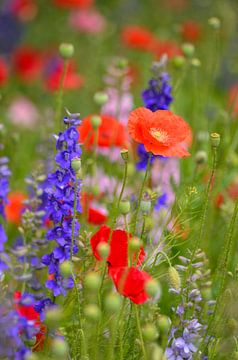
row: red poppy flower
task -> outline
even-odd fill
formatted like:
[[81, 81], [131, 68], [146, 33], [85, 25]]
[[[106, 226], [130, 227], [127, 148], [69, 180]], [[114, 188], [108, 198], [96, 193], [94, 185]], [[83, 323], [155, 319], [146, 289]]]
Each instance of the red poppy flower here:
[[26, 197], [23, 193], [19, 192], [11, 192], [10, 194], [9, 192], [8, 199], [9, 203], [6, 205], [5, 210], [7, 221], [8, 221], [17, 225], [19, 225], [19, 224], [21, 220], [21, 215], [25, 207], [25, 206], [23, 203], [23, 202], [26, 198]]
[[[76, 66], [75, 62], [71, 61], [68, 65], [66, 72], [66, 74], [63, 85], [64, 89], [73, 90], [79, 89], [83, 84], [84, 82], [83, 77], [76, 72]], [[56, 65], [55, 67], [48, 76], [45, 82], [46, 86], [47, 89], [51, 91], [55, 91], [59, 89], [61, 83], [61, 79], [63, 74], [64, 68], [63, 61], [59, 61]]]
[[53, 3], [58, 6], [60, 7], [69, 8], [86, 8], [90, 7], [94, 4], [94, 0], [53, 0]]
[[200, 40], [202, 33], [201, 25], [198, 22], [194, 21], [190, 20], [192, 21], [187, 21], [182, 24], [181, 33], [181, 34], [184, 39], [185, 40], [191, 42], [196, 42]]
[[8, 68], [6, 62], [3, 58], [0, 58], [0, 86], [1, 86], [5, 85], [8, 79]]
[[30, 82], [37, 79], [41, 74], [41, 73], [43, 66], [43, 61], [41, 53], [38, 51], [29, 46], [24, 46], [19, 48], [18, 48], [15, 53], [13, 59], [13, 64], [15, 71], [21, 80], [26, 82]]
[[116, 268], [109, 269], [109, 273], [116, 287], [118, 292], [124, 296], [129, 298], [133, 302], [136, 304], [141, 304], [147, 301], [149, 297], [145, 290], [146, 285], [147, 281], [152, 279], [150, 275], [144, 271], [139, 270], [138, 268], [130, 267], [122, 267]]
[[121, 37], [124, 44], [125, 45], [131, 48], [142, 50], [150, 51], [151, 48], [155, 40], [154, 35], [147, 29], [143, 27], [136, 25], [130, 25], [132, 26], [127, 26], [123, 29]]
[[191, 142], [192, 136], [190, 126], [180, 117], [167, 110], [160, 110], [153, 112], [148, 109], [141, 107], [131, 112], [128, 122], [129, 135], [137, 142], [144, 144], [146, 150], [153, 153], [155, 155], [160, 155], [168, 157], [172, 156], [177, 157], [183, 157], [191, 155], [187, 150], [188, 146]]
[[88, 211], [88, 217], [87, 219], [88, 223], [96, 225], [100, 225], [106, 222], [107, 220], [107, 216], [98, 210], [91, 207], [90, 207]]
[[[127, 147], [127, 136], [125, 127], [118, 121], [114, 118], [108, 115], [101, 115], [101, 124], [98, 129], [98, 138], [97, 145], [101, 147], [106, 147], [106, 148], [114, 146], [123, 147]], [[95, 132], [92, 126], [91, 121], [93, 114], [83, 119], [82, 124], [78, 127], [79, 135], [79, 142], [84, 144], [87, 149], [91, 148], [94, 144], [95, 140]]]
[[[123, 267], [128, 266], [128, 241], [130, 241], [131, 235], [126, 232], [127, 231], [121, 230], [113, 230], [111, 235], [111, 229], [103, 224], [98, 231], [93, 235], [90, 242], [92, 247], [93, 253], [97, 260], [101, 260], [100, 256], [97, 250], [98, 245], [102, 243], [110, 243], [110, 252], [107, 261], [110, 268], [115, 267]], [[139, 254], [135, 252], [133, 255], [133, 261], [137, 262], [137, 265], [141, 265], [144, 259], [145, 253], [143, 247], [141, 246]]]
[[224, 192], [218, 193], [218, 194], [215, 200], [215, 204], [219, 209], [221, 206], [225, 201], [225, 199], [229, 199], [235, 201], [238, 199], [238, 180], [236, 177], [235, 181], [231, 182], [223, 191]]
[[19, 315], [25, 318], [30, 321], [33, 321], [36, 328], [39, 328], [39, 330], [36, 334], [36, 342], [32, 348], [33, 352], [41, 351], [44, 347], [44, 343], [46, 338], [46, 326], [40, 322], [40, 314], [36, 312], [33, 306], [31, 305], [24, 305], [20, 304], [20, 301], [22, 297], [22, 295], [20, 291], [16, 291], [14, 294], [14, 300], [16, 301], [16, 305], [15, 306], [17, 311]]
[[177, 43], [172, 41], [164, 41], [156, 40], [153, 45], [152, 51], [158, 59], [159, 58], [165, 54], [167, 55], [169, 59], [179, 55], [182, 55], [182, 51]]
[[13, 0], [13, 1], [10, 7], [11, 11], [23, 21], [32, 20], [35, 16], [37, 12], [37, 6], [34, 0]]

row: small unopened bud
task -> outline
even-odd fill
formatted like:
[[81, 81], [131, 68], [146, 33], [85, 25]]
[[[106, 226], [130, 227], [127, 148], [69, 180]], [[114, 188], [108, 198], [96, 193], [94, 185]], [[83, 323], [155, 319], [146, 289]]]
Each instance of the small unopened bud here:
[[92, 115], [91, 122], [92, 126], [95, 130], [96, 129], [100, 126], [102, 121], [100, 116], [94, 115], [93, 117]]
[[110, 294], [106, 296], [105, 301], [105, 308], [109, 313], [113, 313], [118, 312], [121, 306], [121, 297], [116, 293], [110, 293]]
[[158, 336], [158, 332], [156, 328], [153, 324], [147, 324], [142, 330], [143, 337], [147, 342], [151, 342], [155, 341]]
[[159, 328], [162, 333], [168, 333], [169, 330], [171, 325], [171, 320], [165, 315], [161, 315], [158, 320], [158, 324]]
[[198, 165], [199, 165], [203, 164], [207, 162], [207, 155], [206, 151], [201, 150], [197, 152], [195, 156], [195, 160]]
[[98, 274], [94, 272], [89, 272], [85, 277], [84, 284], [85, 288], [91, 291], [97, 291], [99, 288], [101, 283], [101, 279], [99, 275]]
[[183, 53], [186, 57], [190, 57], [194, 55], [195, 48], [193, 44], [189, 43], [185, 43], [182, 45], [182, 49]]
[[74, 46], [72, 44], [68, 43], [62, 43], [61, 45], [60, 43], [59, 50], [60, 56], [64, 59], [69, 59], [73, 57], [74, 53]]
[[57, 338], [53, 339], [51, 344], [52, 348], [52, 351], [54, 355], [60, 359], [67, 359], [68, 349], [69, 351], [66, 341], [61, 338]]
[[121, 155], [122, 159], [126, 162], [128, 161], [128, 156], [129, 158], [128, 154], [128, 150], [126, 149], [122, 149], [121, 151]]
[[119, 210], [122, 215], [127, 215], [130, 211], [130, 202], [126, 200], [124, 200], [120, 202], [119, 205]]
[[94, 99], [95, 103], [100, 106], [105, 105], [103, 104], [107, 103], [108, 99], [108, 95], [104, 92], [97, 92], [96, 94], [95, 92]]
[[167, 360], [167, 358], [164, 354], [164, 352], [162, 348], [157, 344], [156, 343], [152, 343], [151, 345], [150, 343], [150, 360]]
[[73, 158], [71, 161], [71, 166], [75, 172], [76, 173], [81, 170], [82, 165], [81, 163], [81, 159], [79, 158]]
[[139, 250], [141, 247], [141, 242], [139, 238], [135, 237], [134, 237], [130, 239], [129, 242], [129, 250], [132, 252], [139, 251]]
[[147, 214], [148, 213], [150, 212], [151, 208], [151, 201], [147, 200], [142, 200], [140, 206], [142, 212]]
[[201, 62], [198, 58], [195, 58], [191, 59], [191, 65], [195, 68], [199, 68], [201, 66]]
[[212, 133], [210, 134], [211, 144], [213, 148], [218, 148], [220, 143], [220, 134], [216, 133]]
[[46, 325], [50, 328], [55, 328], [59, 327], [59, 326], [63, 320], [63, 313], [61, 308], [57, 307], [54, 307], [47, 310], [45, 316], [45, 321]]
[[221, 24], [220, 18], [219, 20], [217, 17], [212, 17], [208, 19], [208, 20], [209, 27], [210, 25], [213, 29], [218, 30], [220, 28]]
[[174, 67], [178, 68], [182, 68], [185, 64], [185, 58], [183, 56], [177, 55], [179, 56], [175, 56], [172, 61], [174, 66]]
[[175, 268], [171, 266], [168, 271], [169, 280], [171, 287], [175, 289], [175, 290], [179, 290], [181, 286], [181, 280], [178, 272]]
[[102, 259], [105, 260], [106, 260], [108, 256], [110, 251], [110, 247], [108, 243], [104, 242], [100, 242], [102, 243], [99, 243], [97, 247], [97, 251]]
[[160, 285], [156, 280], [152, 279], [148, 281], [147, 281], [145, 289], [146, 289], [146, 292], [149, 296], [154, 297], [161, 293], [161, 289]]
[[117, 61], [117, 67], [122, 70], [126, 69], [126, 68], [128, 65], [128, 60], [125, 58], [119, 58]]
[[98, 306], [94, 304], [88, 304], [90, 305], [86, 305], [84, 309], [84, 313], [86, 318], [94, 322], [100, 319], [101, 314], [100, 310]]
[[72, 273], [72, 263], [70, 261], [66, 261], [60, 264], [60, 272], [63, 277], [69, 277]]

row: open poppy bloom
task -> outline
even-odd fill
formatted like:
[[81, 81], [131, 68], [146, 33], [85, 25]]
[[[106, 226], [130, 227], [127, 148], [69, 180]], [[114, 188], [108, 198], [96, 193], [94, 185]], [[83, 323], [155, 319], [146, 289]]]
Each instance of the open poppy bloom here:
[[130, 25], [132, 26], [127, 26], [123, 28], [122, 35], [122, 42], [127, 46], [131, 48], [142, 50], [150, 51], [153, 43], [154, 43], [155, 39], [153, 34], [147, 29], [143, 27], [136, 25]]
[[53, 3], [58, 6], [66, 8], [87, 8], [92, 6], [94, 2], [94, 0], [53, 0]]
[[33, 48], [30, 46], [23, 46], [19, 48], [18, 48], [15, 53], [13, 58], [13, 62], [15, 71], [21, 80], [26, 82], [30, 82], [37, 79], [41, 74], [43, 67], [43, 59], [41, 53], [37, 50]]
[[181, 34], [184, 39], [185, 40], [191, 42], [196, 42], [200, 40], [202, 33], [201, 26], [198, 22], [190, 20], [188, 21], [187, 21], [182, 24], [181, 33]]
[[[128, 243], [132, 236], [123, 230], [115, 230], [111, 231], [109, 227], [102, 225], [98, 231], [92, 236], [91, 241], [91, 245], [94, 255], [97, 260], [102, 260], [97, 250], [98, 245], [104, 243], [110, 243], [110, 252], [107, 260], [109, 268], [116, 267], [123, 267], [128, 266]], [[143, 260], [144, 260], [145, 254], [143, 247], [141, 246], [139, 253], [132, 254], [132, 259], [136, 262], [138, 266], [142, 264]]]
[[98, 208], [94, 205], [92, 203], [94, 199], [94, 197], [92, 194], [82, 193], [81, 194], [81, 201], [83, 212], [85, 215], [86, 213], [87, 222], [94, 225], [100, 225], [106, 222], [107, 220], [107, 216], [105, 210], [100, 209]]
[[[127, 143], [127, 136], [125, 127], [118, 121], [114, 118], [108, 115], [101, 115], [101, 123], [98, 129], [97, 145], [101, 147], [108, 148], [114, 146], [122, 147], [126, 147]], [[79, 135], [79, 142], [84, 144], [86, 148], [90, 149], [94, 145], [95, 141], [95, 131], [92, 125], [91, 120], [94, 115], [90, 115], [82, 120], [82, 124], [78, 127]]]
[[[51, 91], [57, 91], [60, 87], [62, 75], [64, 71], [64, 66], [63, 61], [60, 60], [62, 59], [56, 59], [56, 61], [54, 65], [48, 75], [45, 82], [46, 86], [47, 89]], [[63, 87], [68, 90], [74, 90], [78, 89], [83, 85], [84, 81], [83, 77], [77, 73], [76, 69], [76, 65], [74, 61], [71, 60], [68, 65], [66, 71]]]
[[129, 298], [133, 302], [136, 304], [141, 304], [147, 301], [149, 297], [145, 290], [146, 285], [147, 281], [152, 279], [150, 275], [144, 271], [141, 271], [140, 269], [132, 267], [122, 267], [116, 268], [109, 269], [109, 273], [115, 285], [118, 292], [124, 296]]
[[166, 54], [168, 57], [170, 59], [176, 56], [182, 55], [182, 51], [178, 44], [176, 42], [168, 40], [163, 41], [159, 40], [156, 40], [153, 45], [152, 50], [153, 53], [155, 54], [156, 58], [160, 59], [162, 55]]
[[6, 61], [2, 58], [0, 58], [0, 86], [5, 85], [8, 79], [8, 69]]
[[168, 157], [185, 157], [190, 155], [187, 149], [191, 142], [192, 138], [192, 133], [189, 125], [180, 117], [167, 110], [158, 110], [153, 112], [145, 108], [141, 107], [131, 112], [128, 122], [128, 128], [130, 136], [137, 142], [144, 144], [146, 151], [153, 153], [155, 155], [160, 155]]
[[13, 0], [11, 6], [10, 4], [10, 9], [13, 14], [17, 16], [23, 21], [32, 20], [36, 14], [37, 12], [37, 6], [35, 2], [35, 0]]
[[40, 322], [40, 315], [39, 313], [35, 311], [34, 307], [31, 305], [24, 305], [20, 303], [20, 301], [22, 297], [22, 295], [20, 291], [16, 291], [14, 294], [14, 300], [16, 301], [16, 305], [15, 305], [17, 313], [29, 321], [33, 322], [35, 327], [40, 330], [35, 334], [36, 340], [36, 342], [32, 348], [33, 352], [41, 351], [44, 347], [44, 343], [46, 338], [46, 326]]
[[23, 202], [26, 198], [26, 197], [23, 193], [19, 192], [11, 192], [8, 196], [8, 201], [9, 201], [5, 208], [6, 217], [7, 221], [8, 221], [17, 225], [19, 225], [21, 218], [22, 213], [25, 208], [25, 206], [23, 203]]

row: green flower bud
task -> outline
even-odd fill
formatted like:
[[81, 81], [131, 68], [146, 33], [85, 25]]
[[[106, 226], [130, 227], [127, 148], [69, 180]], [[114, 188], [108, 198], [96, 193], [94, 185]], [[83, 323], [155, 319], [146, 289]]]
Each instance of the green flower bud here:
[[119, 58], [117, 61], [117, 67], [122, 70], [126, 69], [128, 65], [128, 60], [124, 58]]
[[190, 43], [184, 43], [182, 46], [182, 50], [185, 56], [189, 57], [193, 56], [195, 49], [194, 45]]
[[142, 330], [143, 337], [147, 342], [151, 342], [155, 341], [158, 336], [158, 333], [156, 327], [152, 324], [147, 324]]
[[220, 143], [220, 134], [216, 133], [212, 133], [210, 134], [211, 144], [213, 148], [218, 148]]
[[139, 238], [135, 237], [134, 237], [130, 239], [129, 242], [129, 249], [132, 253], [133, 252], [139, 251], [139, 250], [141, 247], [141, 242]]
[[198, 165], [199, 165], [203, 164], [207, 162], [207, 153], [205, 151], [201, 150], [197, 152], [195, 156], [195, 160]]
[[74, 53], [74, 46], [72, 44], [68, 43], [62, 43], [61, 45], [60, 43], [59, 50], [60, 56], [64, 59], [69, 59], [73, 57]]
[[96, 129], [100, 126], [102, 121], [100, 116], [96, 115], [94, 116], [92, 116], [91, 121], [92, 126], [95, 130]]
[[168, 271], [169, 280], [171, 287], [175, 289], [175, 290], [179, 290], [181, 286], [181, 280], [178, 272], [175, 268], [171, 266]]
[[159, 283], [156, 280], [152, 279], [147, 281], [145, 289], [146, 289], [146, 293], [150, 296], [153, 297], [161, 293], [161, 287]]
[[84, 309], [84, 313], [85, 317], [93, 322], [99, 321], [101, 314], [100, 310], [98, 306], [94, 304], [88, 304], [90, 305], [86, 305]]
[[98, 274], [94, 272], [89, 272], [85, 277], [84, 284], [85, 288], [91, 291], [97, 291], [99, 288], [101, 283], [101, 279], [99, 275]]
[[106, 296], [105, 301], [105, 308], [109, 313], [113, 313], [118, 312], [121, 306], [122, 300], [121, 302], [121, 297], [117, 294], [119, 293], [110, 293], [110, 294]]
[[126, 200], [124, 200], [120, 202], [119, 205], [119, 210], [122, 215], [127, 215], [130, 211], [130, 202]]
[[49, 308], [46, 312], [45, 317], [45, 321], [46, 325], [50, 328], [58, 328], [61, 324], [64, 318], [63, 313], [61, 308], [57, 307], [58, 308], [54, 307], [53, 308]]
[[106, 103], [107, 103], [108, 99], [108, 95], [104, 92], [97, 92], [96, 94], [95, 92], [94, 99], [94, 100], [97, 105], [102, 106]]
[[66, 261], [60, 264], [60, 272], [63, 277], [69, 277], [72, 273], [72, 265], [70, 261]]
[[174, 66], [174, 67], [178, 68], [178, 69], [183, 67], [185, 65], [185, 61], [186, 61], [184, 57], [182, 56], [178, 56], [180, 55], [176, 56], [175, 56], [172, 61], [172, 62]]
[[218, 30], [220, 28], [221, 24], [220, 18], [219, 20], [217, 17], [212, 17], [208, 19], [208, 20], [209, 27], [210, 25], [213, 29]]
[[128, 150], [126, 149], [122, 149], [121, 151], [121, 155], [122, 159], [126, 162], [128, 161], [128, 156], [129, 158], [128, 154]]
[[67, 359], [68, 351], [69, 350], [66, 341], [60, 338], [54, 338], [51, 345], [52, 347], [52, 351], [54, 355], [60, 359]]
[[199, 68], [201, 66], [201, 62], [198, 58], [195, 58], [191, 59], [191, 65], [195, 68]]
[[76, 173], [81, 170], [82, 167], [81, 160], [80, 158], [73, 158], [71, 161], [71, 166], [75, 172]]
[[149, 213], [151, 209], [151, 201], [147, 200], [142, 200], [140, 206], [141, 211], [144, 213]]
[[104, 242], [100, 243], [99, 243], [97, 247], [97, 251], [102, 259], [105, 260], [106, 260], [108, 256], [110, 251], [110, 247], [108, 243]]
[[165, 357], [163, 349], [157, 344], [156, 343], [152, 343], [151, 345], [150, 343], [149, 353], [150, 351], [150, 360], [167, 360], [167, 358]]
[[170, 318], [164, 315], [160, 315], [162, 316], [159, 316], [158, 322], [158, 326], [161, 332], [167, 334], [170, 328], [171, 322]]

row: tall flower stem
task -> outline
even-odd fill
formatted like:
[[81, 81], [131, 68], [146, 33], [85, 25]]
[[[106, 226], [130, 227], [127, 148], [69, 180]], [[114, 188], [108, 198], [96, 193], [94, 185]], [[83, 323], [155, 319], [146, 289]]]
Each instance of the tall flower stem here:
[[147, 164], [143, 181], [141, 186], [139, 195], [138, 202], [134, 218], [132, 224], [132, 233], [134, 234], [136, 229], [136, 225], [139, 212], [141, 202], [143, 193], [147, 178], [149, 171], [150, 165], [152, 154], [151, 152], [149, 155], [149, 157], [147, 163]]
[[60, 86], [57, 94], [56, 101], [55, 121], [55, 125], [56, 129], [60, 129], [61, 125], [61, 114], [63, 98], [64, 89], [64, 85], [66, 77], [68, 66], [68, 60], [64, 60], [63, 69], [62, 75], [60, 81]]
[[147, 360], [147, 355], [144, 342], [141, 328], [139, 316], [138, 308], [136, 304], [134, 306], [134, 310], [136, 319], [137, 329], [139, 334], [141, 345], [143, 355], [143, 359], [146, 360]]
[[117, 204], [117, 212], [121, 201], [125, 188], [127, 178], [128, 168], [128, 163], [129, 162], [125, 161], [124, 174], [123, 178], [123, 182], [121, 190], [119, 196]]

